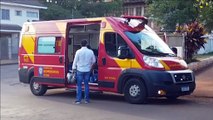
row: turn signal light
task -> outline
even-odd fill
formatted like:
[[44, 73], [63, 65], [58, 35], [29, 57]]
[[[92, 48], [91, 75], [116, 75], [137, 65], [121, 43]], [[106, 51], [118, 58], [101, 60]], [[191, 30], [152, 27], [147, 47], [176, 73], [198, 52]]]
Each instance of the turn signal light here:
[[158, 94], [161, 95], [166, 95], [166, 91], [162, 90], [158, 90]]

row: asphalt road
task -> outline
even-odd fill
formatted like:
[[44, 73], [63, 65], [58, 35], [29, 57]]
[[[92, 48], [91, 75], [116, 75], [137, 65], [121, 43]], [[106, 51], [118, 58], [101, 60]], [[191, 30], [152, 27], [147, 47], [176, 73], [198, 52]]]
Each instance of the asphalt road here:
[[[29, 87], [29, 85], [19, 83], [17, 69], [17, 65], [7, 65], [5, 66], [1, 66], [1, 120], [213, 120], [213, 97], [207, 94], [205, 95], [201, 92], [210, 92], [208, 91], [202, 90], [202, 86], [204, 87], [209, 85], [208, 83], [213, 83], [213, 67], [210, 68], [201, 73], [196, 76], [199, 90], [198, 88], [192, 95], [188, 96], [180, 97], [179, 100], [172, 102], [162, 98], [160, 99], [150, 99], [148, 104], [137, 105], [126, 103], [123, 96], [114, 95], [106, 93], [102, 94], [92, 93], [91, 96], [91, 104], [83, 104], [77, 105], [73, 104], [75, 97], [75, 92], [65, 91], [65, 89], [60, 89], [50, 90], [43, 96], [38, 97], [31, 94]], [[206, 84], [201, 81], [207, 80], [209, 82]], [[209, 87], [209, 89], [211, 92], [213, 88]]]

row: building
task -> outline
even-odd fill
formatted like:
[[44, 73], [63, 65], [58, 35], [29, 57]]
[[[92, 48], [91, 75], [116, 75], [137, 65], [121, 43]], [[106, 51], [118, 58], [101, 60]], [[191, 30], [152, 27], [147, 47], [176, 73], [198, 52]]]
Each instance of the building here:
[[102, 0], [105, 2], [113, 2], [113, 0]]
[[0, 27], [0, 58], [1, 60], [6, 59], [17, 59], [18, 49], [19, 34], [20, 34], [22, 24], [25, 22], [30, 21], [38, 21], [39, 19], [39, 10], [42, 9], [48, 9], [36, 0], [1, 0], [0, 3]]
[[123, 0], [124, 15], [129, 15], [140, 16], [144, 16], [145, 10], [145, 0]]

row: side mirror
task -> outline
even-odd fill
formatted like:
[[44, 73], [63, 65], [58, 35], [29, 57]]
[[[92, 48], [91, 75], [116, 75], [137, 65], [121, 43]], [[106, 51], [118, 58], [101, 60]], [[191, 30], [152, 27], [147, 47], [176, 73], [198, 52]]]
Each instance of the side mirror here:
[[123, 59], [128, 58], [129, 54], [129, 48], [125, 46], [120, 46], [118, 47], [117, 56], [118, 58]]
[[177, 48], [176, 47], [172, 47], [171, 49], [177, 56]]

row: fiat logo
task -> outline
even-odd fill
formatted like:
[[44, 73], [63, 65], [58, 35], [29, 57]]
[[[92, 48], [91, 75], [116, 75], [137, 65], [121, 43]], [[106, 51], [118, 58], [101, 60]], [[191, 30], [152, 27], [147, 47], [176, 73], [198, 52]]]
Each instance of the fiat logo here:
[[182, 80], [181, 78], [182, 81], [186, 79], [186, 76], [184, 75], [182, 75]]

